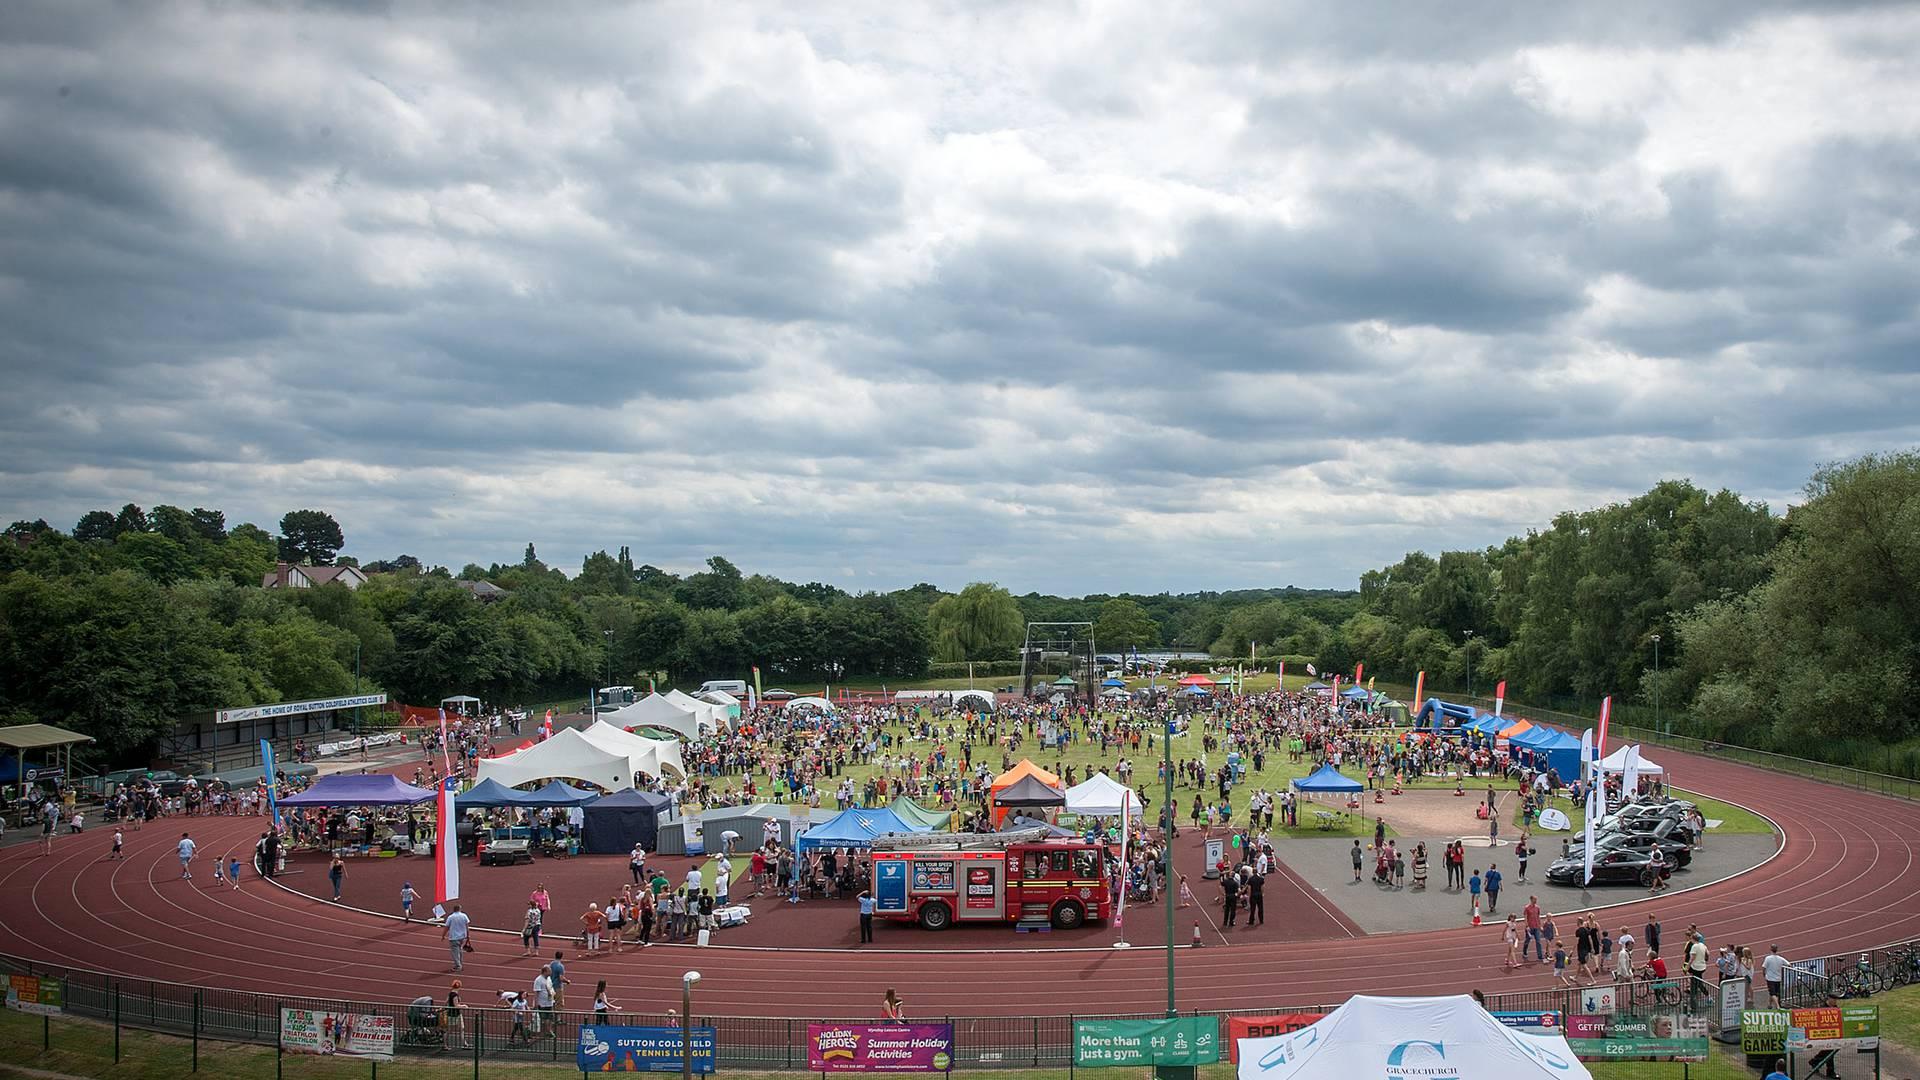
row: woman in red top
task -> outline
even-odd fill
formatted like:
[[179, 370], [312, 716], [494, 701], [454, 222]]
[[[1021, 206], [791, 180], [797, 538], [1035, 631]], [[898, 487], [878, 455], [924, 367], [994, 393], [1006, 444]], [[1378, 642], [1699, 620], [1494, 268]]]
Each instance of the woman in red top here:
[[894, 988], [888, 987], [883, 1002], [883, 1016], [886, 1022], [892, 1024], [905, 1024], [904, 1003], [898, 996]]

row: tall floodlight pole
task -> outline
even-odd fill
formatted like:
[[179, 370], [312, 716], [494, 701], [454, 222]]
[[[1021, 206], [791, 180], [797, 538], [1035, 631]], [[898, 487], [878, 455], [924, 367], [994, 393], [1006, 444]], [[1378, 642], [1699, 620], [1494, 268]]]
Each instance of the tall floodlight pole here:
[[1659, 650], [1662, 635], [1655, 633], [1651, 637], [1654, 648], [1654, 674], [1655, 680], [1653, 690], [1655, 714], [1655, 728], [1665, 733], [1665, 729], [1660, 707], [1660, 686], [1659, 671], [1660, 667]]
[[1465, 641], [1463, 648], [1466, 660], [1468, 687], [1468, 699], [1470, 703], [1473, 696], [1473, 658], [1471, 650], [1471, 642], [1474, 632], [1470, 629], [1464, 631]]
[[1168, 710], [1163, 741], [1163, 767], [1164, 779], [1163, 810], [1165, 826], [1163, 830], [1165, 867], [1165, 883], [1163, 901], [1166, 913], [1166, 1014], [1169, 1019], [1177, 1016], [1175, 977], [1175, 905], [1172, 901], [1177, 889], [1177, 878], [1175, 873], [1172, 842], [1175, 826], [1173, 761], [1171, 751], [1174, 723], [1174, 713]]

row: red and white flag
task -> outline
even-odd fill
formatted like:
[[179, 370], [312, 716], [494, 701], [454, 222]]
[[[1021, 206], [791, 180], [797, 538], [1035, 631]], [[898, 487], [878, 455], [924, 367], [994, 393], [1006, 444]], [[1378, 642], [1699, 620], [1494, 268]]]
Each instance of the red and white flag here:
[[457, 784], [455, 778], [448, 776], [441, 781], [438, 794], [436, 843], [435, 848], [435, 903], [443, 904], [460, 896], [459, 871], [457, 858], [458, 846], [455, 795]]
[[1353, 678], [1353, 684], [1357, 686], [1363, 682], [1364, 662], [1357, 662]]
[[1494, 715], [1497, 717], [1502, 714], [1506, 689], [1506, 681], [1502, 680], [1497, 684], [1495, 694], [1495, 704]]
[[443, 775], [451, 776], [450, 754], [446, 713], [443, 706], [439, 710], [439, 728], [443, 754]]
[[1594, 757], [1596, 760], [1605, 758], [1605, 746], [1610, 716], [1611, 696], [1606, 696], [1603, 700], [1599, 715], [1597, 735], [1594, 748]]
[[1278, 690], [1284, 690], [1285, 661], [1280, 659], [1278, 666], [1276, 688]]

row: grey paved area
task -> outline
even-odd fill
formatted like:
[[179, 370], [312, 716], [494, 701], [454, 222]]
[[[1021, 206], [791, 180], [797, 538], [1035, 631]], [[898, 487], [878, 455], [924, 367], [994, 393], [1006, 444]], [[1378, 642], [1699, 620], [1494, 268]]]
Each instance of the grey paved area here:
[[[1412, 889], [1410, 868], [1407, 889], [1385, 889], [1372, 882], [1372, 860], [1370, 852], [1361, 883], [1352, 881], [1351, 839], [1288, 839], [1275, 844], [1277, 854], [1324, 897], [1369, 933], [1427, 930], [1468, 924], [1471, 900], [1466, 892], [1445, 890], [1445, 872], [1437, 856], [1448, 837], [1397, 837], [1400, 849], [1410, 852], [1414, 843], [1427, 842], [1431, 865], [1427, 890]], [[1551, 859], [1537, 857], [1530, 861], [1528, 882], [1516, 882], [1517, 867], [1509, 843], [1490, 853], [1483, 836], [1467, 848], [1467, 873], [1496, 863], [1505, 877], [1498, 917], [1524, 907], [1528, 893], [1538, 895], [1545, 910], [1567, 912], [1644, 898], [1646, 891], [1635, 886], [1600, 886], [1585, 890], [1546, 884], [1543, 874]], [[1778, 849], [1778, 837], [1770, 835], [1711, 836], [1687, 869], [1675, 872], [1670, 882], [1673, 890], [1695, 887], [1723, 879], [1759, 864]], [[1541, 839], [1542, 855], [1549, 849], [1557, 856], [1558, 840]]]

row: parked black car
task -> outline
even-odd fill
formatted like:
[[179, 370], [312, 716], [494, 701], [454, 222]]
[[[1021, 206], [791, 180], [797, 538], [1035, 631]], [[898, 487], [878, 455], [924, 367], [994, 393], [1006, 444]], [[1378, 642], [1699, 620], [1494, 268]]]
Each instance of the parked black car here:
[[[1617, 848], [1600, 850], [1596, 855], [1593, 884], [1635, 884], [1651, 887], [1653, 880], [1653, 871], [1648, 853]], [[1546, 876], [1550, 883], [1579, 887], [1583, 882], [1584, 870], [1582, 858], [1569, 858], [1556, 859], [1548, 868]]]

